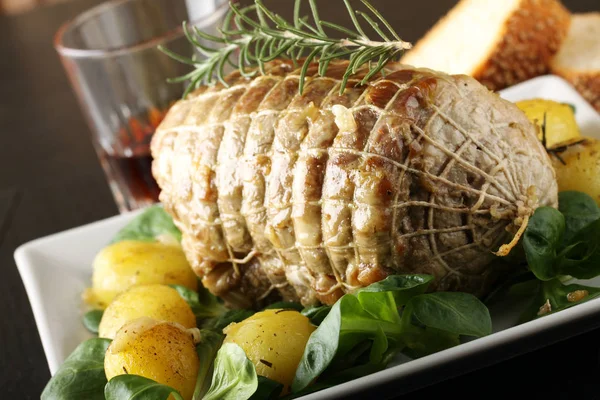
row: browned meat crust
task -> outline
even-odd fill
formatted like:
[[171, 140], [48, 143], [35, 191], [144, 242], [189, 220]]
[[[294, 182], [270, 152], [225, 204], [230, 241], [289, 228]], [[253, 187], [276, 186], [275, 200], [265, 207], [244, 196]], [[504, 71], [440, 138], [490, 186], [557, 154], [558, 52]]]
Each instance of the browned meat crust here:
[[451, 76], [424, 69], [409, 68], [394, 63], [367, 85], [357, 86], [365, 71], [353, 75], [342, 95], [338, 94], [346, 62], [334, 62], [323, 78], [311, 67], [303, 95], [298, 94], [298, 71], [285, 61], [269, 64], [266, 75], [247, 80], [234, 73], [228, 77], [230, 88], [219, 85], [201, 89], [174, 105], [157, 131], [152, 141], [153, 172], [162, 190], [160, 199], [183, 233], [182, 244], [192, 266], [209, 289], [235, 307], [257, 306], [279, 297], [308, 304], [332, 303], [346, 292], [373, 283], [392, 273], [426, 273], [436, 275], [434, 290], [462, 290], [480, 295], [486, 292], [498, 271], [490, 266], [492, 253], [536, 206], [557, 204], [557, 188], [554, 172], [532, 126], [522, 112], [468, 76]]

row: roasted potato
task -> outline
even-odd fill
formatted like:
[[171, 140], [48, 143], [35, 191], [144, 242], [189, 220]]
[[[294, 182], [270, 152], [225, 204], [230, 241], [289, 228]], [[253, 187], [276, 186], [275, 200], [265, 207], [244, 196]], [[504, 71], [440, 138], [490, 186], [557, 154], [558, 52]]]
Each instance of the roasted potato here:
[[538, 137], [541, 141], [543, 137], [542, 130], [542, 126], [544, 123], [544, 116], [545, 114], [546, 146], [547, 149], [553, 149], [570, 144], [581, 140], [581, 134], [578, 126], [576, 122], [573, 110], [570, 105], [546, 99], [532, 99], [516, 102], [516, 105], [525, 113], [529, 120], [537, 126], [538, 130]]
[[196, 328], [196, 319], [190, 307], [174, 288], [160, 284], [134, 286], [119, 295], [109, 304], [102, 317], [99, 327], [99, 337], [113, 339], [120, 328], [127, 322], [144, 316], [161, 321], [176, 322], [187, 328]]
[[126, 240], [109, 245], [100, 251], [94, 259], [93, 266], [92, 288], [84, 293], [84, 301], [97, 308], [105, 309], [115, 297], [132, 286], [142, 284], [180, 284], [193, 290], [197, 290], [198, 281], [187, 260], [182, 249], [179, 245], [173, 245], [157, 242], [130, 241]]
[[270, 309], [257, 313], [241, 322], [231, 324], [224, 329], [226, 336], [224, 343], [235, 343], [241, 347], [255, 366], [258, 374], [279, 382], [284, 385], [284, 392], [287, 392], [294, 378], [297, 367], [301, 359], [309, 337], [316, 327], [310, 323], [309, 319], [298, 312], [294, 310]]
[[106, 376], [108, 380], [118, 375], [125, 374], [133, 374], [142, 376], [172, 387], [178, 391], [185, 399], [192, 399], [200, 363], [195, 347], [195, 343], [199, 338], [199, 331], [195, 328], [187, 330], [177, 324], [157, 321], [143, 317], [127, 323], [121, 328], [108, 348], [105, 356], [104, 367]]
[[558, 150], [550, 153], [553, 165], [557, 175], [559, 191], [564, 191], [571, 190], [583, 192], [594, 198], [596, 202], [600, 205], [600, 141], [592, 138], [585, 138], [584, 142], [569, 146], [562, 150]]

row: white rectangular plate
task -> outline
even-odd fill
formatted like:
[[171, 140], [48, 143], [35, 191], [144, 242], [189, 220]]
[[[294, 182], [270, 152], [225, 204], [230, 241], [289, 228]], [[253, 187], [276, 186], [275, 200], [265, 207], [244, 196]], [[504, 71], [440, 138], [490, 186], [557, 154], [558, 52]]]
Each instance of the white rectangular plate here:
[[[65, 359], [80, 342], [93, 336], [81, 324], [82, 309], [81, 292], [91, 284], [91, 265], [96, 253], [109, 242], [115, 233], [137, 215], [138, 211], [117, 216], [35, 240], [20, 246], [15, 253], [15, 259], [30, 301], [51, 373], [55, 373]], [[514, 327], [519, 310], [506, 309], [499, 313], [492, 310], [494, 330], [493, 334], [417, 360], [399, 358], [386, 370], [306, 396], [305, 399], [343, 398], [399, 382], [422, 373], [438, 374], [440, 367], [462, 361], [460, 368], [453, 368], [446, 377], [468, 371], [479, 365], [488, 364], [509, 356], [500, 354], [502, 349], [523, 339], [536, 337], [568, 325], [573, 326], [591, 316], [600, 313], [600, 298], [599, 298], [561, 312]], [[584, 135], [600, 138], [600, 115], [566, 82], [556, 76], [543, 76], [512, 87], [499, 93], [503, 98], [513, 101], [538, 97], [572, 103], [576, 108], [576, 117]], [[562, 329], [551, 337], [547, 337], [546, 341], [557, 340], [579, 332]], [[470, 362], [473, 356], [495, 353], [494, 359]], [[445, 378], [438, 375], [426, 378], [429, 383]], [[600, 278], [586, 283], [600, 287]], [[523, 352], [532, 348], [523, 349], [511, 351]], [[538, 345], [544, 341], [535, 340]]]

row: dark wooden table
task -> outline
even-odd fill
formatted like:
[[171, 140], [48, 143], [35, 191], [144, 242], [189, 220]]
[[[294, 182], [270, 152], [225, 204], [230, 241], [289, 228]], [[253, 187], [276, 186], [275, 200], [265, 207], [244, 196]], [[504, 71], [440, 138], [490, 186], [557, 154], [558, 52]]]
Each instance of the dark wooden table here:
[[[117, 214], [117, 210], [89, 139], [89, 130], [84, 121], [52, 44], [53, 36], [59, 25], [100, 0], [79, 0], [44, 8], [18, 16], [0, 16], [0, 318], [0, 399], [37, 399], [50, 375], [28, 300], [13, 258], [13, 252], [18, 245], [33, 239]], [[469, 398], [510, 396], [544, 398], [600, 398], [600, 330], [585, 331], [600, 325], [600, 316], [598, 321], [587, 321], [575, 330], [571, 328], [550, 332], [545, 338], [552, 340], [568, 335], [575, 337], [537, 349], [547, 343], [536, 338], [496, 352], [482, 355], [458, 366], [442, 369], [434, 377], [410, 379], [403, 383], [402, 390], [410, 392], [402, 398], [428, 398], [441, 395], [455, 395], [463, 399]], [[405, 38], [414, 42], [447, 10], [454, 4], [454, 0], [372, 0]], [[320, 0], [323, 14], [332, 19], [341, 17], [343, 8], [339, 0]], [[600, 10], [599, 0], [564, 0], [565, 4], [573, 11]], [[276, 8], [285, 7], [287, 0], [272, 1]], [[461, 373], [486, 364], [494, 364], [465, 374]], [[499, 358], [508, 359], [499, 363], [494, 362]]]

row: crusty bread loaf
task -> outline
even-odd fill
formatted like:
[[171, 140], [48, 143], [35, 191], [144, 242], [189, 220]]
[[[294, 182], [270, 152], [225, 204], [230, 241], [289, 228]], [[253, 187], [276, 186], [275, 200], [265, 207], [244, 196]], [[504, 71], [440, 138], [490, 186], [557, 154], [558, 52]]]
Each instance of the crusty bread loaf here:
[[461, 0], [449, 13], [430, 29], [424, 37], [416, 43], [415, 47], [404, 55], [401, 62], [414, 66], [431, 68], [453, 74], [466, 74], [471, 75], [492, 90], [497, 90], [548, 72], [550, 60], [558, 50], [568, 31], [570, 23], [570, 12], [557, 0]]
[[594, 12], [583, 14], [573, 14], [571, 26], [565, 41], [551, 63], [551, 72], [563, 77], [571, 83], [596, 109], [600, 112], [600, 12]]

